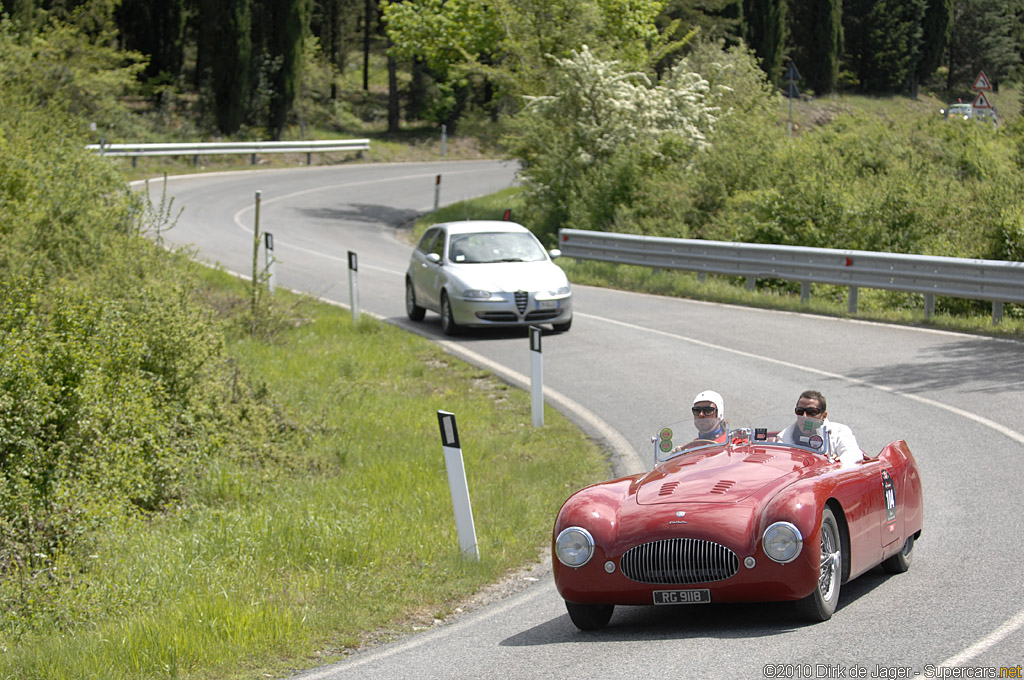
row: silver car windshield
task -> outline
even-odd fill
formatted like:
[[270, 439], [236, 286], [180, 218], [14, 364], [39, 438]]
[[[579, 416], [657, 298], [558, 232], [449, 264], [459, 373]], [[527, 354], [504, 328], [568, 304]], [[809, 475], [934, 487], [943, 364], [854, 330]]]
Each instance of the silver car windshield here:
[[533, 262], [546, 260], [546, 254], [532, 235], [527, 233], [494, 232], [486, 233], [454, 234], [450, 237], [449, 260], [461, 264], [478, 264], [502, 262]]

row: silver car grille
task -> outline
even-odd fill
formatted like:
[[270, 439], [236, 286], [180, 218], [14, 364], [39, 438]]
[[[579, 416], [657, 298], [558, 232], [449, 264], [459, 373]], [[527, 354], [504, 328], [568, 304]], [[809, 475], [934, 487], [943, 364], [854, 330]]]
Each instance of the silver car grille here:
[[516, 291], [514, 294], [516, 306], [521, 316], [525, 311], [528, 303], [529, 293], [525, 291]]
[[670, 584], [693, 584], [720, 581], [731, 577], [737, 573], [739, 565], [738, 557], [732, 550], [714, 542], [698, 539], [674, 538], [639, 545], [627, 551], [620, 560], [621, 572], [631, 580], [643, 583]]

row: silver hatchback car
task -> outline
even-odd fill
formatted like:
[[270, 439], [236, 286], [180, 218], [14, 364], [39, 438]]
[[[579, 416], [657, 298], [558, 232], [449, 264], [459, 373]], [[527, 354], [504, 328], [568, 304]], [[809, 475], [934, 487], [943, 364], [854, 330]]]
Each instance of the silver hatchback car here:
[[421, 321], [428, 310], [440, 313], [442, 331], [453, 336], [462, 327], [495, 327], [522, 326], [549, 323], [557, 333], [569, 330], [572, 322], [572, 302], [571, 287], [563, 270], [551, 261], [561, 254], [557, 249], [547, 252], [535, 236], [523, 226], [512, 222], [476, 220], [438, 224], [427, 229], [413, 253], [406, 275], [406, 310], [410, 320]]

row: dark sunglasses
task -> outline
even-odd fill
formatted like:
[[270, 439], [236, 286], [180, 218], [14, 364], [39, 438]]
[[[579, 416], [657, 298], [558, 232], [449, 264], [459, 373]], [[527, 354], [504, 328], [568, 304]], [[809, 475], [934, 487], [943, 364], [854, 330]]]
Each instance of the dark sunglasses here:
[[820, 415], [823, 409], [811, 407], [806, 408], [796, 407], [795, 410], [795, 415], [800, 416], [806, 415], [812, 417]]
[[694, 406], [691, 410], [694, 415], [715, 415], [717, 412], [717, 407], [713, 406], [705, 407], [700, 407]]

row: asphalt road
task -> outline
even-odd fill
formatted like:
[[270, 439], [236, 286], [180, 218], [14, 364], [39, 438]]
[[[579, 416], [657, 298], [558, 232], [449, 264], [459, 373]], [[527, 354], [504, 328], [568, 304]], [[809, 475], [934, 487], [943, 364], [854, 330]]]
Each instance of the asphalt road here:
[[[919, 462], [925, 492], [925, 527], [909, 573], [890, 577], [877, 569], [843, 586], [838, 610], [829, 622], [807, 626], [783, 605], [709, 605], [673, 608], [617, 608], [607, 630], [583, 634], [571, 624], [547, 571], [517, 594], [400, 641], [359, 653], [336, 665], [299, 674], [305, 680], [396, 678], [566, 678], [589, 677], [693, 678], [998, 677], [1019, 677], [1024, 658], [1024, 600], [1021, 596], [1021, 492], [1024, 487], [1024, 344], [957, 334], [768, 311], [576, 286], [573, 330], [543, 339], [545, 398], [618, 453], [618, 470], [637, 470], [651, 463], [650, 436], [663, 424], [684, 419], [693, 395], [706, 388], [721, 391], [732, 424], [757, 415], [790, 412], [800, 391], [814, 387], [826, 394], [832, 419], [852, 426], [864, 450], [879, 450], [889, 439], [906, 439]], [[167, 242], [197, 247], [197, 257], [243, 274], [251, 271], [254, 192], [261, 191], [260, 229], [274, 233], [277, 284], [348, 304], [347, 251], [359, 254], [359, 308], [439, 341], [451, 351], [491, 369], [514, 383], [527, 384], [531, 364], [526, 333], [474, 333], [453, 341], [441, 335], [436, 314], [413, 324], [404, 315], [403, 278], [410, 250], [402, 225], [433, 206], [438, 173], [442, 204], [492, 192], [514, 181], [515, 166], [497, 162], [445, 162], [310, 168], [171, 178], [167, 190], [184, 209], [175, 227], [162, 234]]]

